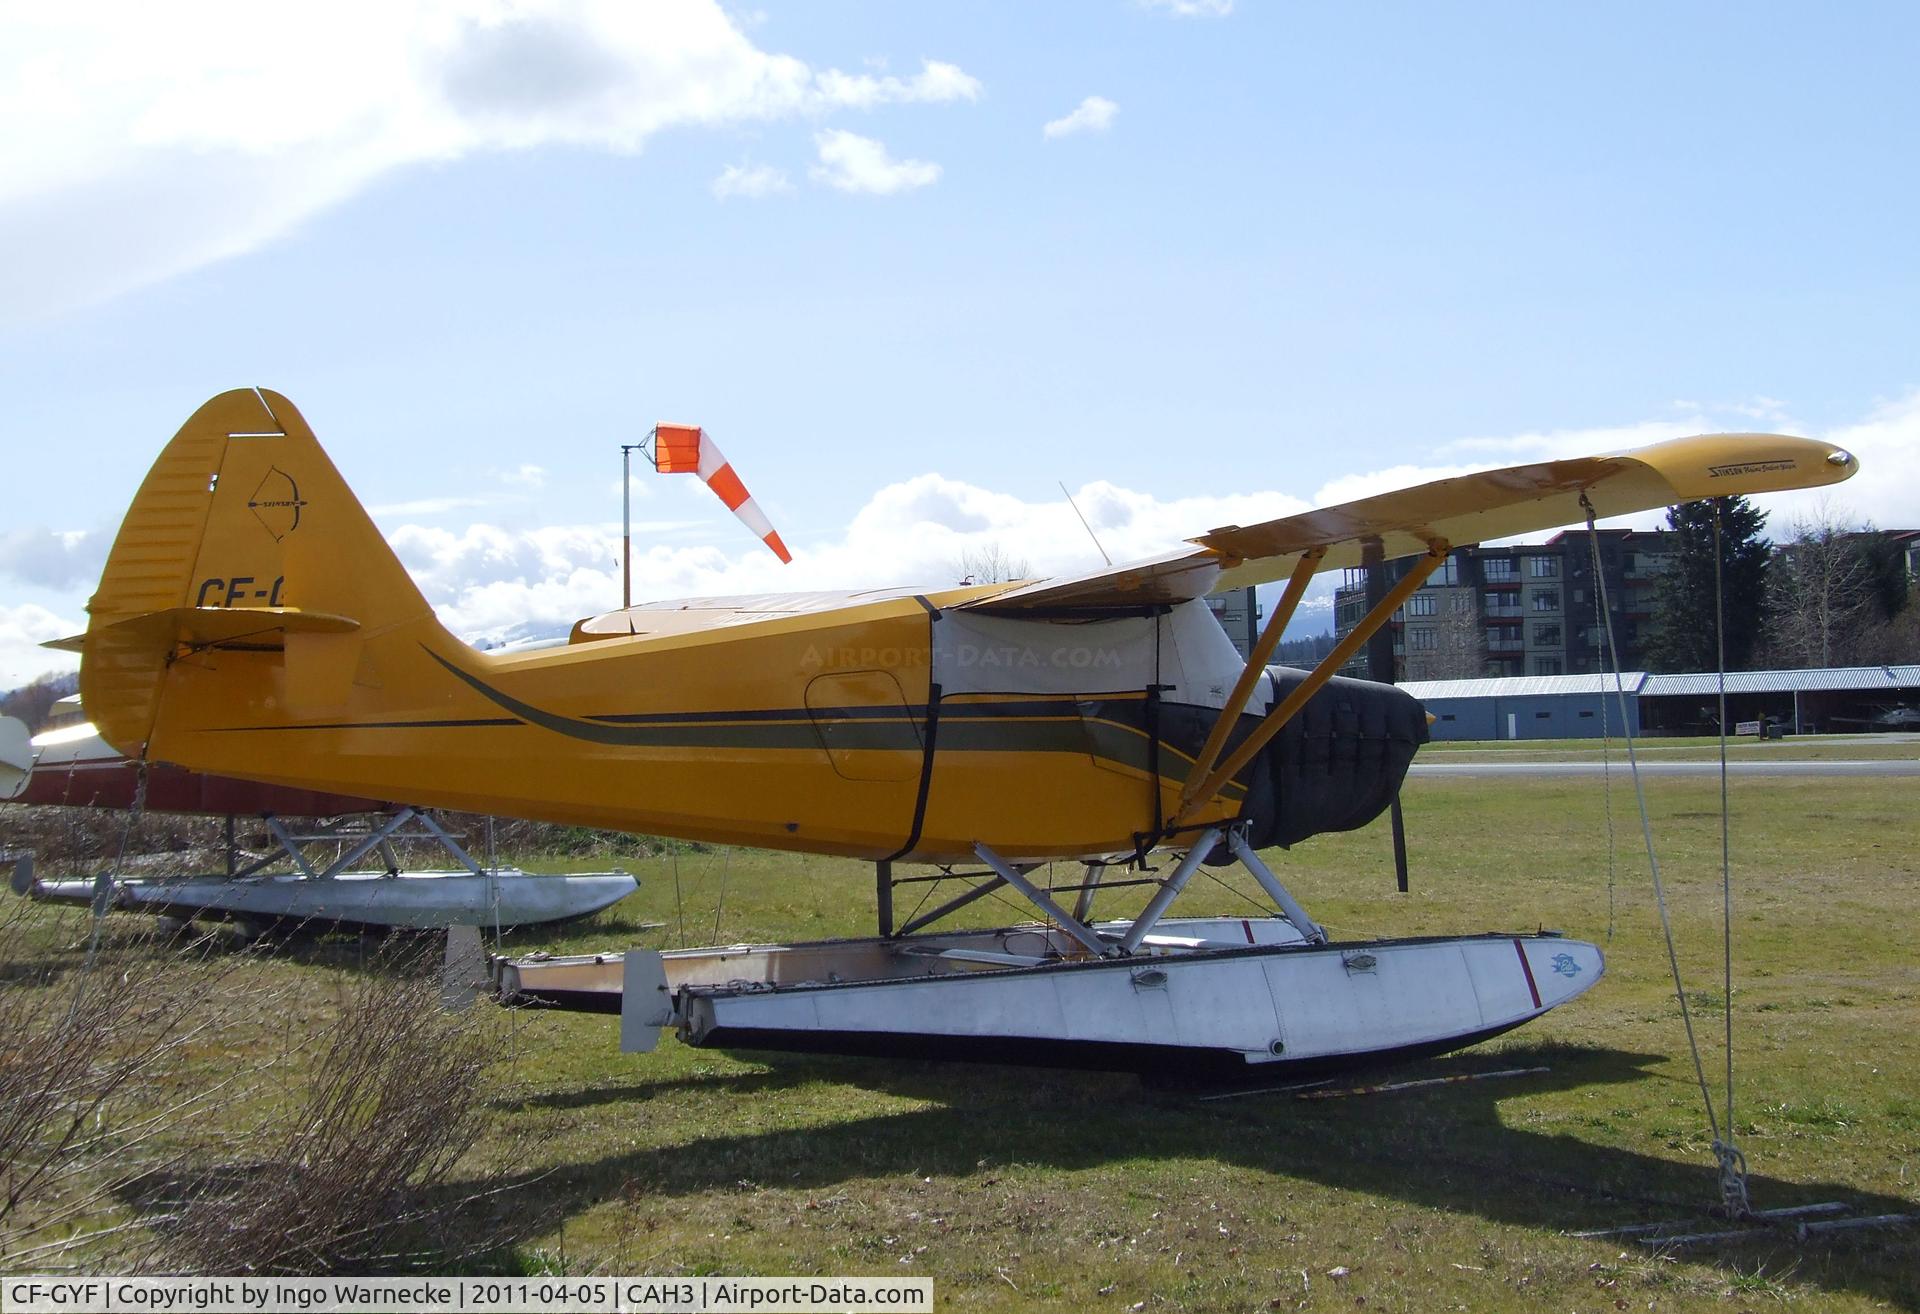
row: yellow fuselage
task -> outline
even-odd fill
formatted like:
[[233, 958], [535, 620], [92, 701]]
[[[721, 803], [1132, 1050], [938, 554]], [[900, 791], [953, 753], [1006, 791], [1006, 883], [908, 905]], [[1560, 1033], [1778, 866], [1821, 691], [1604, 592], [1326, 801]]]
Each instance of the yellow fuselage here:
[[[604, 638], [510, 656], [479, 655], [424, 622], [369, 636], [287, 636], [280, 651], [204, 650], [174, 662], [150, 755], [246, 777], [562, 823], [866, 858], [967, 859], [977, 841], [1010, 855], [1038, 857], [1124, 852], [1174, 809], [1191, 757], [1150, 733], [1146, 693], [1100, 695], [965, 694], [938, 698], [930, 716], [932, 616], [943, 602], [979, 592], [964, 590], [683, 632]], [[1238, 810], [1235, 789], [1211, 813], [1221, 819]]]

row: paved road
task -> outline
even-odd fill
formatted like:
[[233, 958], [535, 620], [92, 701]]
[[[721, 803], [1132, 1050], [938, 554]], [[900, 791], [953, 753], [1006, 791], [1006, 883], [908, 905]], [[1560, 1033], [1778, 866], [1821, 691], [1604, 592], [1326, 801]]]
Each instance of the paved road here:
[[[1788, 760], [1765, 762], [1730, 760], [1728, 774], [1740, 776], [1920, 776], [1920, 759], [1880, 759], [1872, 760]], [[1461, 763], [1416, 761], [1409, 770], [1410, 776], [1552, 776], [1601, 775], [1604, 769], [1623, 776], [1629, 769], [1623, 756], [1614, 758], [1609, 767], [1598, 761], [1550, 761]], [[1641, 759], [1639, 771], [1648, 776], [1715, 776], [1721, 767], [1718, 761], [1671, 761]]]

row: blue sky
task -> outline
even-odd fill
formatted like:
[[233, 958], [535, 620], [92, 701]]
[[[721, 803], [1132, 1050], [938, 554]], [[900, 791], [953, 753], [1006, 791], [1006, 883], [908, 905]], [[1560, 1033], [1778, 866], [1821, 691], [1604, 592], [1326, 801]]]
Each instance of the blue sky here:
[[1468, 466], [1618, 448], [1690, 431], [1765, 427], [1845, 441], [1864, 462], [1841, 509], [1886, 525], [1920, 523], [1918, 8], [1908, 5], [1468, 5], [771, 3], [750, 10], [672, 3], [201, 8], [192, 22], [137, 6], [0, 16], [0, 113], [33, 128], [0, 148], [0, 426], [13, 492], [0, 516], [0, 688], [58, 662], [31, 642], [76, 628], [111, 532], [153, 454], [200, 400], [229, 386], [268, 385], [293, 397], [451, 623], [473, 635], [551, 624], [617, 603], [618, 447], [663, 418], [707, 424], [797, 554], [783, 570], [690, 480], [638, 482], [640, 595], [950, 581], [960, 552], [993, 541], [1046, 574], [1097, 560], [1057, 488], [1074, 488], [1114, 556], [1140, 555], [1204, 530]]

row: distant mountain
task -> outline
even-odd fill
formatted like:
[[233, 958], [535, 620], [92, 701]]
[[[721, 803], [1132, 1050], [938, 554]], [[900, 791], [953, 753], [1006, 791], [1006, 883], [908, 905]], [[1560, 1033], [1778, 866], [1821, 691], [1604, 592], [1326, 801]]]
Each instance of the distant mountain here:
[[0, 695], [0, 714], [21, 720], [35, 733], [49, 721], [53, 704], [78, 691], [78, 672], [48, 673], [21, 687]]

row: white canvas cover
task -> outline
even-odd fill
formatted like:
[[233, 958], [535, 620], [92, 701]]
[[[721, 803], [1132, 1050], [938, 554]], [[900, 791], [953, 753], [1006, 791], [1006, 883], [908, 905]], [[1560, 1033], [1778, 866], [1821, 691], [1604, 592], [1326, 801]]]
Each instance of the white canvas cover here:
[[1092, 620], [1035, 620], [948, 610], [932, 623], [933, 676], [945, 695], [974, 694], [1092, 695], [1142, 691], [1157, 683], [1169, 701], [1220, 708], [1244, 664], [1203, 600], [1175, 606], [1163, 615]]

